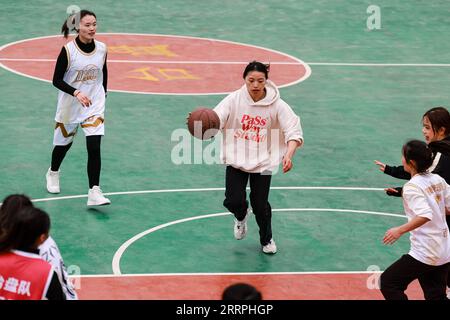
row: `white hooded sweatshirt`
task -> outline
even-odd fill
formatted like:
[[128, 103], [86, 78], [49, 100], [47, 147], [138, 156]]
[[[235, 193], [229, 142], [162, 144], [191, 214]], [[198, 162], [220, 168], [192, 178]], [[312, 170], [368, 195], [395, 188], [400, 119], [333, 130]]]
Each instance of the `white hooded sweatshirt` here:
[[222, 132], [222, 143], [221, 158], [225, 164], [249, 173], [276, 172], [285, 153], [288, 141], [292, 140], [303, 142], [303, 134], [299, 117], [293, 111], [289, 105], [281, 99], [278, 89], [272, 81], [266, 80], [266, 96], [258, 102], [254, 102], [249, 93], [245, 84], [238, 90], [225, 97], [214, 109], [220, 119], [220, 128]]

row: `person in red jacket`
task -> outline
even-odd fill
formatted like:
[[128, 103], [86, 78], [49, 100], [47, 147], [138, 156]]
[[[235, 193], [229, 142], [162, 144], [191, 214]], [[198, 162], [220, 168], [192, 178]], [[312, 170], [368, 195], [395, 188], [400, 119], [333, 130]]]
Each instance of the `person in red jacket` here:
[[[57, 275], [64, 292], [67, 300], [77, 300], [78, 297], [73, 284], [69, 278], [69, 275], [60, 251], [58, 246], [50, 234], [47, 239], [38, 247], [40, 257], [52, 265]], [[26, 207], [32, 207], [34, 206], [30, 198], [23, 194], [11, 194], [4, 198], [0, 207], [0, 227], [6, 230], [10, 228], [10, 224], [14, 223], [17, 212]]]
[[47, 213], [35, 207], [25, 207], [17, 212], [7, 228], [0, 228], [0, 300], [40, 300], [44, 299], [53, 300], [64, 300], [65, 296], [59, 282], [58, 277], [53, 268], [49, 263], [41, 259], [38, 248], [48, 237], [50, 226], [50, 219]]

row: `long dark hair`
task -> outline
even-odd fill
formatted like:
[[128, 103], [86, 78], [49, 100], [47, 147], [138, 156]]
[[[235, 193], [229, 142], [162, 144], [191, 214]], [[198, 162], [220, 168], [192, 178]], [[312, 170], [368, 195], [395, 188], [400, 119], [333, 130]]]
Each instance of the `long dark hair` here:
[[425, 173], [430, 166], [432, 165], [433, 161], [433, 153], [432, 151], [425, 142], [418, 140], [411, 140], [404, 144], [402, 149], [402, 153], [407, 163], [411, 163], [411, 161], [415, 161], [415, 168], [418, 173]]
[[[70, 16], [65, 20], [61, 28], [61, 32], [65, 36], [63, 37], [68, 38], [70, 31], [74, 31], [78, 32], [79, 30], [79, 22], [84, 16], [89, 15], [96, 17], [95, 13], [91, 11], [82, 9], [81, 11]], [[69, 29], [67, 22], [70, 21], [72, 27]]]
[[[426, 117], [430, 122], [434, 133], [437, 133], [443, 127], [445, 131], [445, 136], [450, 136], [450, 115], [449, 111], [445, 108], [440, 106], [441, 107], [436, 107], [432, 108], [424, 113], [422, 120]], [[444, 140], [434, 141], [429, 143], [429, 146], [432, 150], [435, 155], [438, 151], [443, 154], [450, 155], [450, 140], [446, 139]]]
[[4, 232], [3, 230], [9, 229], [12, 222], [14, 218], [18, 211], [25, 207], [34, 207], [29, 197], [25, 195], [21, 194], [11, 194], [4, 199], [0, 208], [0, 236]]
[[35, 246], [36, 242], [41, 235], [46, 234], [48, 235], [50, 228], [50, 219], [47, 213], [40, 209], [28, 206], [23, 208], [16, 213], [9, 226], [6, 230], [0, 234], [0, 252], [6, 252], [13, 249], [23, 250], [36, 249]]
[[252, 71], [256, 71], [261, 72], [265, 74], [265, 78], [268, 79], [268, 75], [270, 68], [270, 64], [264, 64], [260, 62], [256, 61], [251, 61], [246, 67], [243, 73], [243, 78], [245, 79], [248, 73]]

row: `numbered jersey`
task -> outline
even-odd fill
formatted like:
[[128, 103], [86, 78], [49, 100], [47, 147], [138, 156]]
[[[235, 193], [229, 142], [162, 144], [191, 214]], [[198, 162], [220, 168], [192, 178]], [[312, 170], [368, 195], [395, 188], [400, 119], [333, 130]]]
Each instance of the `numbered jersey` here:
[[106, 58], [107, 48], [105, 44], [95, 40], [95, 48], [93, 52], [89, 53], [83, 52], [77, 45], [75, 39], [65, 45], [67, 55], [68, 65], [63, 80], [71, 86], [79, 90], [91, 100], [92, 105], [88, 107], [83, 107], [76, 98], [62, 91], [59, 91], [57, 109], [55, 121], [63, 124], [76, 123], [80, 123], [92, 116], [104, 114], [105, 106], [105, 93], [103, 85], [103, 66]]

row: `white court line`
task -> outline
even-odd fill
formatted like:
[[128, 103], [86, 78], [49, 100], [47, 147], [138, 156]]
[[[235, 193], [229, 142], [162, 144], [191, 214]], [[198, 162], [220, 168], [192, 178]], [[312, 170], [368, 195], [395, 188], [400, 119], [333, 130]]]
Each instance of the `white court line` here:
[[[224, 191], [225, 188], [193, 188], [189, 189], [168, 189], [152, 190], [130, 191], [103, 193], [106, 195], [117, 195], [140, 194], [165, 193], [188, 192]], [[297, 186], [289, 186], [285, 187], [271, 187], [272, 190], [335, 190], [358, 191], [384, 191], [384, 188], [356, 187], [319, 187]], [[63, 200], [88, 197], [84, 193], [83, 195], [79, 195], [56, 197], [36, 199], [32, 200], [34, 202], [42, 202]], [[305, 208], [295, 209], [296, 211], [326, 211], [345, 212], [362, 213], [362, 211], [356, 210], [332, 209]], [[244, 274], [304, 274], [323, 273], [321, 272], [296, 272], [278, 273], [241, 273]], [[401, 215], [397, 215], [390, 213], [367, 211], [368, 214], [394, 216], [401, 217], [406, 217]], [[72, 277], [113, 277], [118, 275], [78, 275]], [[202, 275], [202, 273], [182, 274], [144, 274], [145, 276], [156, 275]], [[175, 223], [172, 222], [150, 229], [152, 232]], [[191, 220], [200, 219], [199, 217], [190, 217], [192, 218], [182, 219], [182, 222]], [[294, 209], [273, 209], [273, 211], [291, 211]], [[349, 273], [365, 273], [365, 271], [349, 271]], [[206, 273], [203, 275], [215, 275], [215, 273]], [[228, 215], [231, 213], [227, 212], [226, 213], [222, 213], [219, 215]], [[212, 216], [216, 214], [211, 215], [201, 216], [204, 218]], [[327, 273], [342, 273], [340, 272], [330, 271]], [[120, 263], [120, 257], [117, 257], [118, 258], [116, 263]], [[240, 273], [226, 273], [229, 274], [242, 274]], [[144, 232], [143, 236], [149, 233]], [[114, 257], [116, 258], [117, 250]], [[122, 275], [125, 276], [133, 276], [131, 275]], [[131, 245], [132, 241], [128, 244]], [[125, 250], [123, 250], [122, 255]]]
[[[351, 62], [347, 63], [343, 62], [305, 62], [309, 65], [324, 66], [351, 66], [374, 67], [450, 67], [450, 64], [421, 63], [361, 63]], [[241, 61], [192, 61], [188, 60], [180, 61], [148, 60], [112, 60], [107, 61], [114, 63], [141, 63], [164, 64], [223, 64], [230, 65], [234, 64], [239, 65], [245, 65], [249, 62]], [[23, 58], [0, 58], [0, 61], [10, 61], [41, 62], [53, 62], [57, 59], [45, 59]], [[277, 65], [304, 65], [297, 62], [293, 62], [271, 61], [270, 64]]]
[[[226, 188], [194, 188], [190, 189], [170, 189], [152, 190], [130, 191], [115, 192], [103, 193], [108, 196], [115, 195], [145, 194], [160, 193], [188, 192], [220, 191], [224, 191]], [[384, 188], [353, 187], [308, 187], [290, 186], [288, 187], [271, 187], [270, 190], [342, 190], [365, 191], [384, 191]], [[80, 195], [66, 196], [34, 199], [31, 201], [35, 202], [42, 202], [62, 200], [81, 198], [86, 198], [88, 194], [84, 194]], [[251, 190], [248, 186], [246, 190]]]
[[[241, 61], [223, 61], [205, 60], [201, 61], [189, 60], [178, 60], [174, 61], [168, 60], [120, 60], [108, 59], [108, 63], [112, 62], [115, 63], [143, 63], [166, 64], [224, 64], [228, 65], [230, 64], [243, 65], [247, 65], [249, 62]], [[29, 58], [0, 58], [0, 61], [15, 61], [22, 62], [20, 61], [31, 62], [55, 62], [57, 59], [51, 59]], [[297, 62], [283, 62], [271, 61], [270, 64], [287, 65], [304, 65]]]
[[[368, 271], [325, 271], [323, 272], [293, 272], [251, 273], [175, 273], [153, 274], [129, 274], [91, 275], [75, 275], [70, 277], [76, 278], [83, 277], [96, 277], [137, 276], [150, 276], [191, 275], [247, 275], [270, 274], [319, 274], [348, 273], [375, 273]], [[168, 189], [152, 190], [130, 191], [104, 193], [106, 195], [122, 195], [162, 193], [191, 192], [224, 191], [226, 188], [190, 188], [186, 189]], [[288, 186], [286, 187], [271, 187], [272, 190], [328, 190], [363, 191], [384, 191], [384, 188], [358, 187], [326, 187]], [[63, 200], [88, 197], [84, 194], [82, 195], [78, 195], [57, 197], [36, 199], [32, 200], [34, 202], [42, 202]], [[403, 217], [405, 216], [397, 215], [391, 213], [371, 212], [373, 214]], [[338, 212], [353, 212], [357, 213], [361, 211], [356, 210], [328, 209]], [[300, 209], [306, 211], [308, 210], [313, 211], [326, 210], [324, 209], [311, 208], [307, 209]], [[272, 211], [288, 211], [293, 209], [275, 209]], [[192, 218], [183, 219], [184, 221], [195, 220]], [[231, 213], [222, 213], [223, 216]]]
[[306, 62], [309, 64], [307, 65], [325, 66], [351, 66], [374, 67], [450, 67], [450, 64], [423, 63], [355, 63], [349, 62], [351, 63], [337, 62]]
[[[231, 212], [224, 212], [220, 213], [217, 213], [191, 217], [168, 222], [154, 227], [146, 230], [134, 236], [121, 245], [114, 255], [112, 262], [112, 270], [115, 275], [121, 275], [120, 261], [125, 251], [135, 242], [147, 235], [154, 232], [172, 225], [178, 224], [190, 221], [220, 216], [231, 215]], [[358, 213], [374, 215], [388, 216], [404, 218], [408, 218], [404, 215], [382, 212], [361, 210], [343, 209], [317, 208], [284, 208], [282, 209], [272, 209], [273, 212], [301, 211], [309, 211], [332, 212]]]
[[174, 276], [234, 276], [238, 275], [249, 276], [274, 275], [297, 275], [332, 274], [366, 274], [381, 273], [384, 271], [369, 271], [365, 270], [363, 271], [316, 271], [294, 272], [240, 272], [232, 273], [234, 272], [220, 273], [159, 273], [137, 274], [102, 274], [94, 275], [96, 274], [84, 275], [70, 275], [69, 278], [92, 278], [131, 277], [151, 277]]

